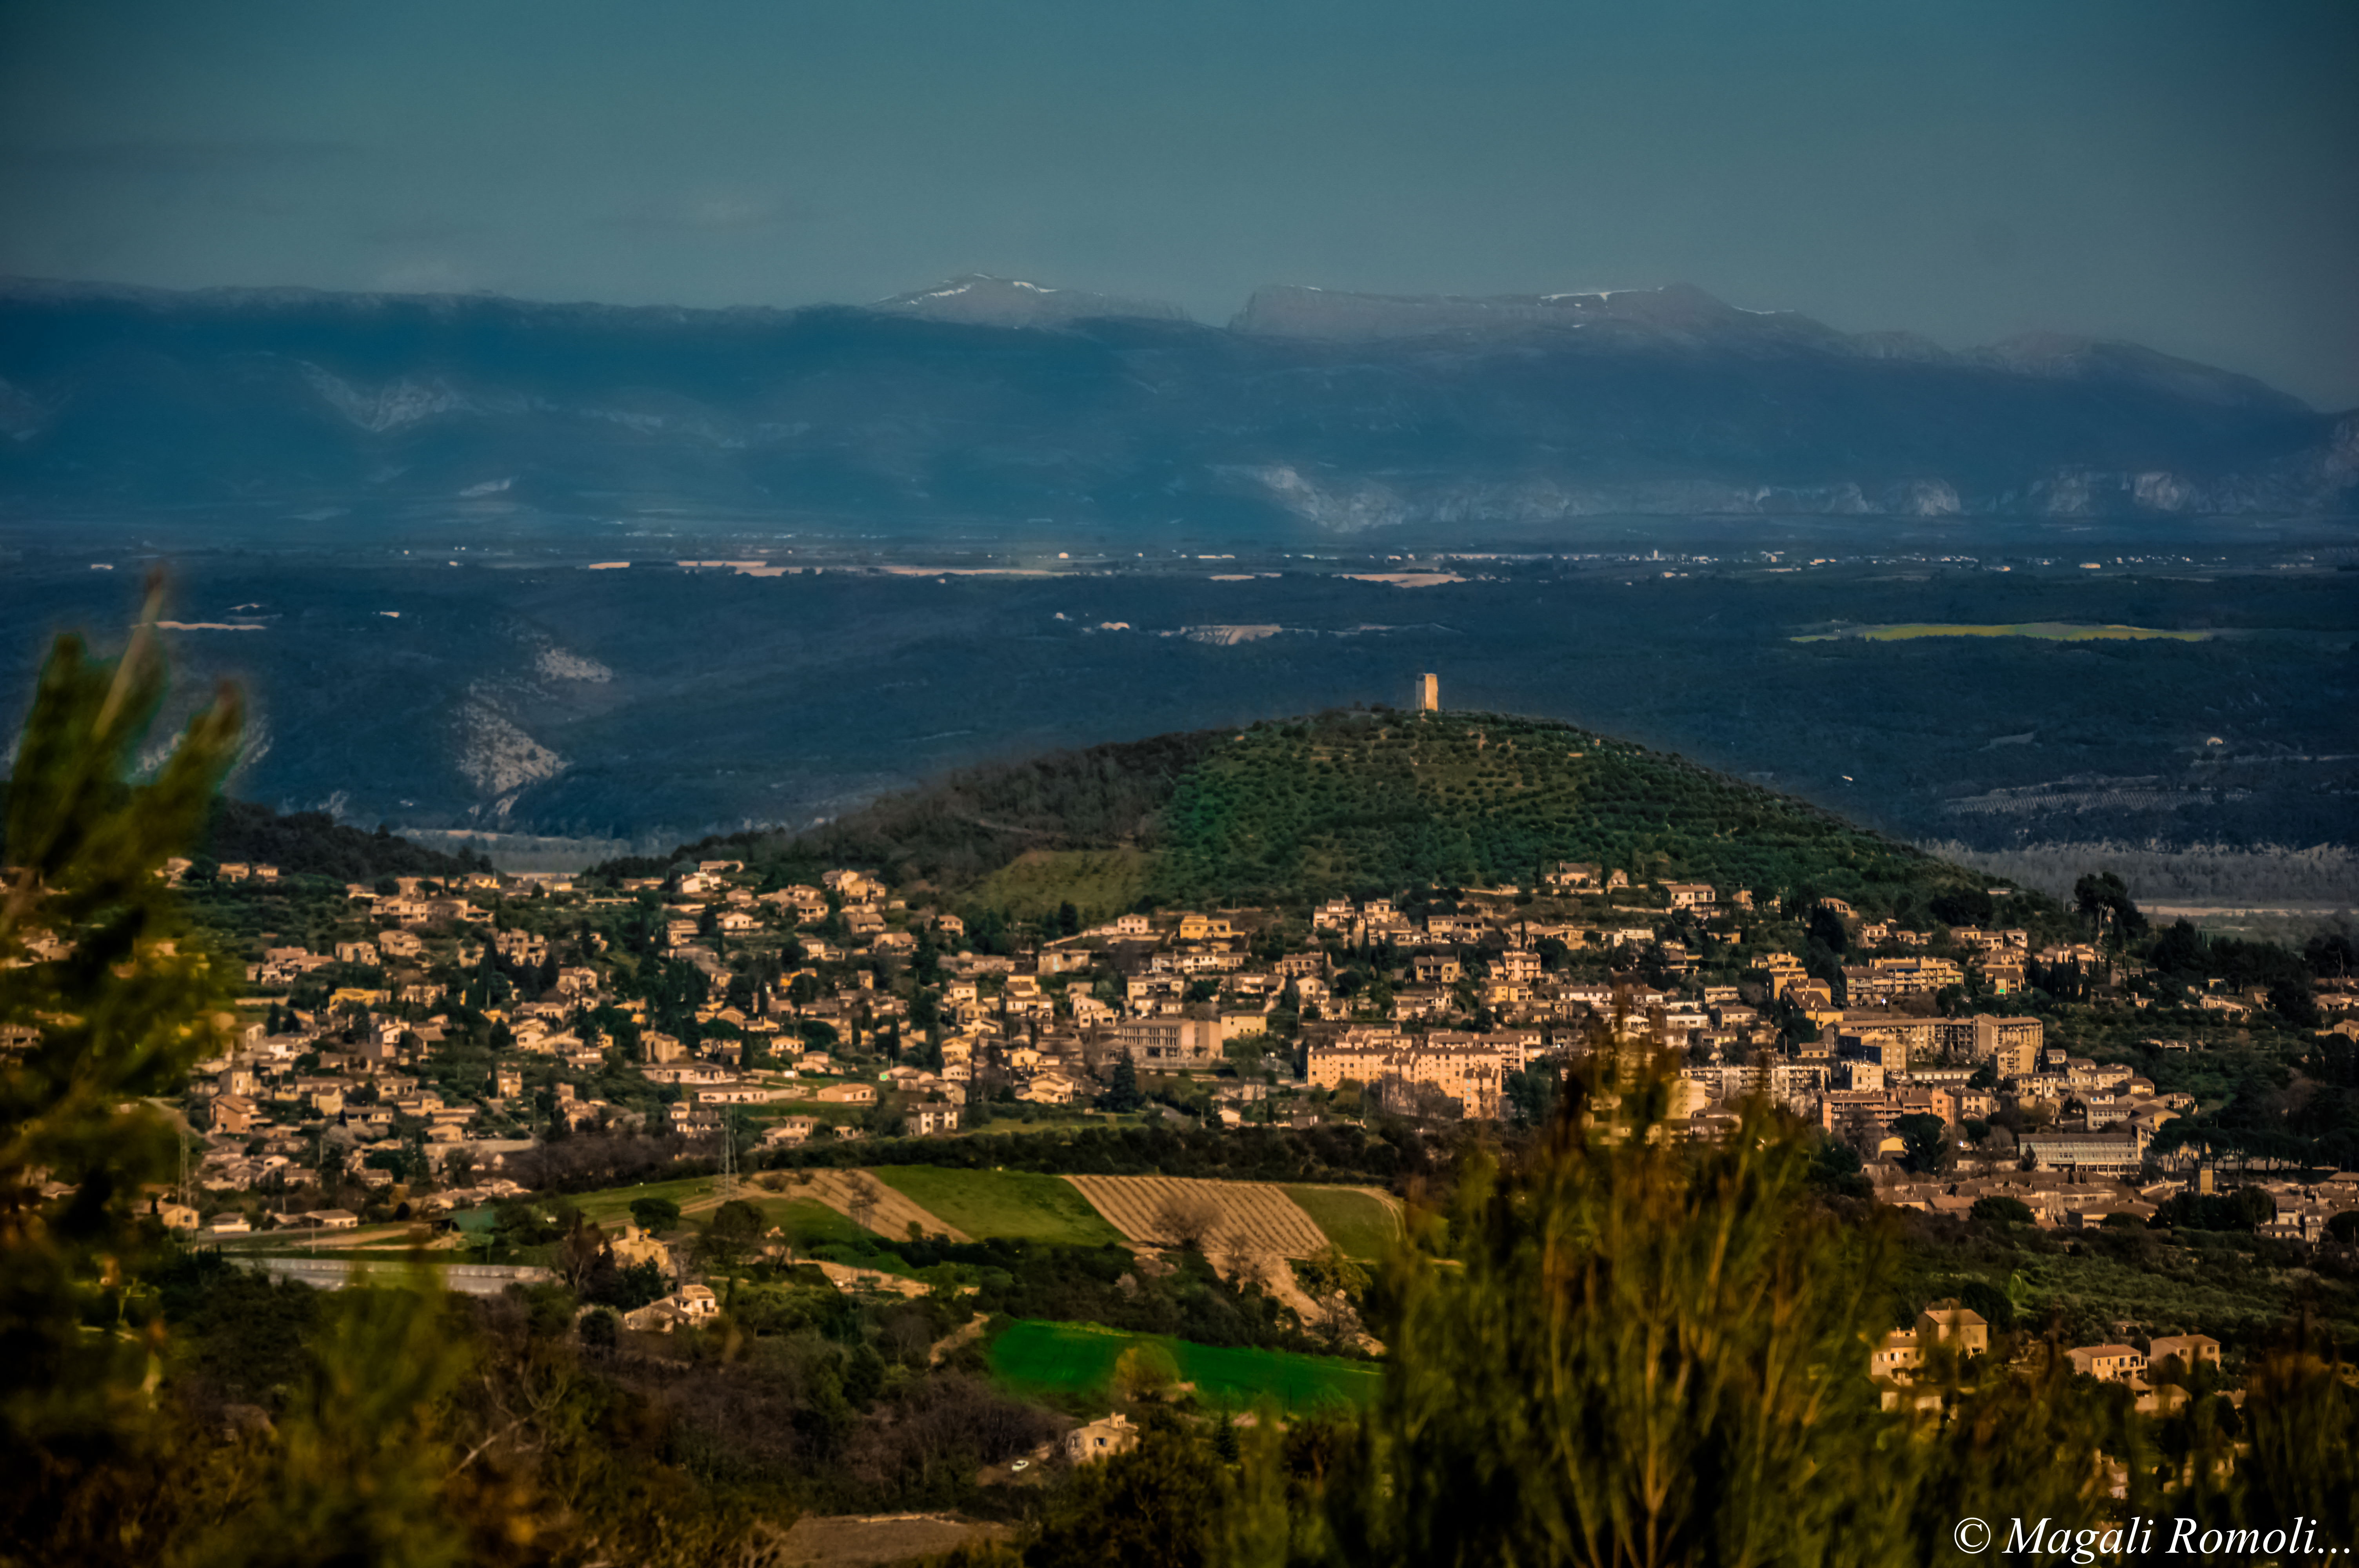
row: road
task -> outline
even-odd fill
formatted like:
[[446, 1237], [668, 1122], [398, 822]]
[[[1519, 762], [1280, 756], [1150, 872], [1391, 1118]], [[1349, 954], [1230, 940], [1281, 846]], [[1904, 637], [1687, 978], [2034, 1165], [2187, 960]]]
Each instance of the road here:
[[[349, 1282], [355, 1271], [398, 1280], [411, 1267], [406, 1260], [339, 1258], [291, 1258], [271, 1257], [242, 1260], [280, 1278], [294, 1279], [321, 1289], [340, 1289]], [[513, 1283], [546, 1282], [555, 1278], [549, 1270], [531, 1265], [440, 1264], [433, 1270], [446, 1289], [463, 1293], [495, 1295]]]

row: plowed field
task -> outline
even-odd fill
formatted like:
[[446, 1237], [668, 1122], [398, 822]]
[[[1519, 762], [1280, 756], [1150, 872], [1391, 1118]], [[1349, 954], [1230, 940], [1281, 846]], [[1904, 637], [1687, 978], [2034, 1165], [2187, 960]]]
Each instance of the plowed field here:
[[1159, 1247], [1180, 1246], [1184, 1229], [1197, 1229], [1194, 1238], [1207, 1256], [1218, 1258], [1235, 1251], [1306, 1259], [1325, 1250], [1329, 1239], [1306, 1213], [1276, 1184], [1153, 1176], [1071, 1175], [1066, 1178], [1130, 1240]]

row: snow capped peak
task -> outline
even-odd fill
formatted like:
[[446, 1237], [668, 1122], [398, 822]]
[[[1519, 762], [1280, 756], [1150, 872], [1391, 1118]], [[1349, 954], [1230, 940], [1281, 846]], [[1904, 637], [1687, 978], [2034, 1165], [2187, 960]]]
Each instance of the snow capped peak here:
[[1093, 318], [1140, 318], [1178, 320], [1188, 319], [1179, 308], [1158, 301], [1130, 298], [977, 273], [962, 276], [935, 287], [880, 301], [869, 308], [881, 312], [983, 326], [1049, 328]]

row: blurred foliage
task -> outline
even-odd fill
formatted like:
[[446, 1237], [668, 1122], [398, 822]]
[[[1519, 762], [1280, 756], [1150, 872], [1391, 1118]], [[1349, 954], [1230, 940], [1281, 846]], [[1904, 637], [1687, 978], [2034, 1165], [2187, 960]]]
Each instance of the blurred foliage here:
[[1758, 1105], [1725, 1143], [1690, 1148], [1669, 1126], [1674, 1073], [1660, 1057], [1617, 1051], [1609, 1039], [1573, 1085], [1544, 1143], [1516, 1167], [1477, 1158], [1387, 1271], [1389, 1378], [1368, 1438], [1386, 1486], [1348, 1500], [1354, 1533], [1386, 1560], [1428, 1563], [1826, 1563], [1886, 1561], [1902, 1551], [1907, 1511], [1906, 1434], [1882, 1415], [1864, 1367], [1868, 1345], [1889, 1314], [1877, 1280], [1889, 1240], [1875, 1223], [1845, 1227], [1806, 1197], [1810, 1141]]
[[142, 1215], [145, 1186], [169, 1182], [178, 1169], [174, 1118], [147, 1102], [178, 1088], [188, 1066], [226, 1036], [225, 987], [179, 920], [159, 868], [192, 840], [238, 745], [239, 701], [226, 690], [195, 718], [161, 763], [136, 777], [147, 735], [166, 696], [166, 673], [152, 632], [161, 589], [152, 582], [146, 611], [125, 653], [113, 662], [94, 658], [78, 637], [60, 637], [42, 671], [17, 749], [6, 803], [7, 885], [0, 907], [0, 1028], [28, 1041], [0, 1057], [0, 1460], [13, 1479], [0, 1506], [0, 1560], [54, 1553], [61, 1541], [88, 1561], [150, 1556], [149, 1521], [157, 1507], [130, 1478], [157, 1442], [152, 1393], [163, 1328], [134, 1281], [158, 1254], [162, 1227]]

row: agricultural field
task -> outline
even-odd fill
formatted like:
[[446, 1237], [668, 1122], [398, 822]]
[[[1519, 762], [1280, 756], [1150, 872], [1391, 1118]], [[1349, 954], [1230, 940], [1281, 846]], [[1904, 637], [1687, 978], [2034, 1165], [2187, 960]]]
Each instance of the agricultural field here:
[[985, 1357], [996, 1380], [1018, 1396], [1101, 1398], [1109, 1391], [1117, 1359], [1134, 1345], [1153, 1344], [1169, 1352], [1183, 1381], [1194, 1383], [1199, 1398], [1216, 1406], [1245, 1407], [1268, 1398], [1291, 1412], [1342, 1403], [1365, 1405], [1373, 1401], [1380, 1387], [1382, 1372], [1370, 1363], [1271, 1350], [1207, 1346], [1162, 1336], [1136, 1335], [1096, 1325], [1024, 1320], [1012, 1325], [991, 1343]]
[[921, 1207], [966, 1237], [995, 1237], [1082, 1246], [1119, 1243], [1125, 1236], [1093, 1208], [1089, 1200], [1060, 1177], [1018, 1172], [964, 1170], [909, 1165], [881, 1167], [868, 1173], [892, 1189], [904, 1201]]
[[1383, 1257], [1403, 1232], [1397, 1212], [1390, 1200], [1372, 1193], [1351, 1188], [1313, 1184], [1288, 1184], [1281, 1190], [1310, 1217], [1327, 1238], [1351, 1258], [1371, 1260]]
[[1210, 1258], [1240, 1252], [1291, 1258], [1310, 1257], [1325, 1250], [1330, 1239], [1310, 1217], [1276, 1184], [1145, 1176], [1072, 1175], [1064, 1178], [1132, 1241], [1167, 1248], [1193, 1242]]
[[924, 1235], [942, 1235], [956, 1242], [972, 1238], [970, 1233], [916, 1201], [870, 1170], [821, 1170], [766, 1173], [757, 1179], [755, 1197], [764, 1193], [815, 1201], [847, 1217], [853, 1227], [898, 1239], [908, 1235], [913, 1224]]
[[1835, 632], [1800, 635], [1788, 640], [1799, 643], [1834, 641], [1848, 637], [1874, 641], [1899, 641], [1947, 637], [2022, 637], [2067, 642], [2168, 640], [2194, 643], [2210, 639], [2212, 633], [2201, 630], [2165, 630], [2118, 624], [2097, 625], [2046, 622], [1998, 624], [1914, 623], [1855, 626]]
[[785, 1239], [799, 1250], [832, 1245], [860, 1246], [869, 1240], [871, 1233], [832, 1206], [812, 1197], [779, 1198], [756, 1195], [752, 1198], [768, 1224], [778, 1227]]
[[630, 1203], [644, 1198], [666, 1198], [679, 1205], [685, 1211], [713, 1207], [714, 1178], [694, 1177], [603, 1189], [567, 1198], [592, 1222], [610, 1227], [630, 1220]]

